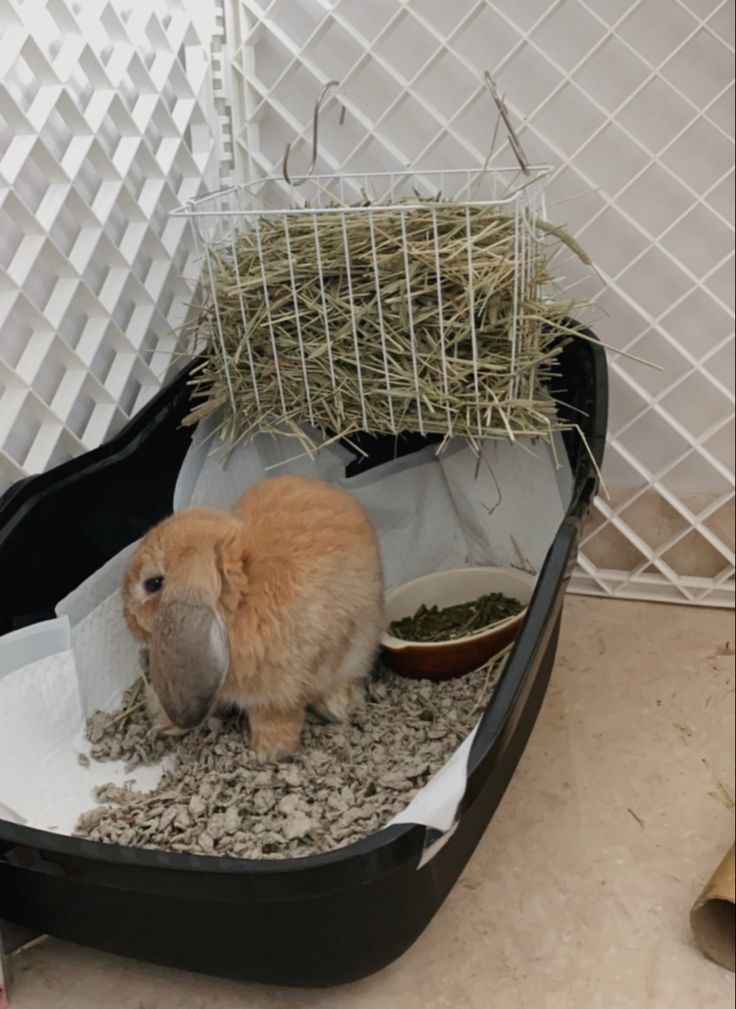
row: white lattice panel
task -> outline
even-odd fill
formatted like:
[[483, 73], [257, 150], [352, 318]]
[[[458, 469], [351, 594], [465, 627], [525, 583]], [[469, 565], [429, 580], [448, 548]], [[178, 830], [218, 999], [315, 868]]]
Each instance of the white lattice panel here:
[[183, 221], [168, 217], [170, 209], [216, 182], [218, 160], [212, 125], [208, 46], [212, 16], [188, 3], [169, 0], [124, 3], [119, 0], [0, 0], [0, 492], [11, 482], [94, 447], [113, 432], [153, 394], [167, 374], [191, 294], [187, 279], [196, 271]]
[[[340, 126], [334, 101], [321, 124], [321, 167], [368, 172], [408, 165], [438, 168], [479, 165], [488, 151], [495, 116], [480, 76], [490, 68], [505, 93], [531, 160], [561, 166], [550, 187], [551, 214], [577, 234], [596, 261], [605, 284], [584, 273], [575, 259], [559, 263], [571, 292], [596, 301], [591, 321], [603, 341], [663, 365], [660, 373], [620, 357], [611, 359], [612, 399], [606, 474], [612, 500], [600, 500], [583, 545], [574, 585], [582, 591], [722, 605], [733, 601], [734, 403], [733, 348], [733, 0], [314, 0], [225, 0], [226, 30], [231, 58], [230, 95], [237, 171], [250, 178], [278, 169], [287, 139], [309, 138], [314, 97], [328, 78], [340, 78], [346, 118]], [[309, 163], [308, 143], [296, 146], [294, 156]], [[500, 144], [494, 161], [509, 163], [510, 151]]]

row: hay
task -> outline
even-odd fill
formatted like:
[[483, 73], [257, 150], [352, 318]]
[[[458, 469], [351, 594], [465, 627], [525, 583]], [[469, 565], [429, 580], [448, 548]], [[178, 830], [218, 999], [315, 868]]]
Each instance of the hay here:
[[550, 435], [563, 427], [547, 388], [561, 345], [573, 304], [541, 297], [553, 284], [550, 261], [562, 242], [587, 263], [587, 256], [560, 228], [537, 220], [537, 240], [527, 234], [520, 259], [517, 220], [501, 206], [469, 206], [437, 198], [407, 212], [392, 208], [260, 218], [255, 229], [241, 231], [228, 243], [210, 246], [206, 252], [197, 337], [206, 339], [204, 360], [192, 379], [197, 405], [186, 420], [191, 424], [221, 408], [220, 436], [231, 442], [247, 441], [260, 431], [296, 435], [310, 451], [315, 441], [304, 434], [305, 424], [329, 436], [347, 438], [360, 431], [376, 434], [411, 432], [465, 437], [477, 450], [484, 439]]

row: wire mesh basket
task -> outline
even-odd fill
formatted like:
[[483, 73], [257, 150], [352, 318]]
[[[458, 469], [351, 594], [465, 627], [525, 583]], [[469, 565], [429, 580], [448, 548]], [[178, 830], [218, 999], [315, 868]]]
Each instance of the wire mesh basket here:
[[525, 169], [413, 171], [308, 176], [301, 180], [297, 203], [294, 186], [275, 176], [208, 194], [174, 211], [191, 219], [203, 267], [199, 336], [207, 337], [204, 363], [194, 382], [203, 401], [191, 419], [222, 408], [222, 435], [234, 441], [265, 431], [288, 432], [315, 445], [305, 427], [340, 439], [359, 432], [440, 434], [444, 440], [461, 435], [478, 447], [485, 438], [547, 435], [561, 426], [545, 387], [557, 352], [557, 336], [571, 305], [545, 295], [552, 280], [549, 267], [556, 231], [546, 220], [544, 189], [548, 166]]

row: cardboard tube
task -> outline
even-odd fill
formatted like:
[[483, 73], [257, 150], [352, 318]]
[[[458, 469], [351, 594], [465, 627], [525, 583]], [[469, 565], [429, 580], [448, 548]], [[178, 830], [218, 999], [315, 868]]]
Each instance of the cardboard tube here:
[[714, 873], [692, 908], [690, 916], [691, 927], [695, 941], [701, 951], [720, 965], [732, 971], [736, 970], [736, 910], [735, 853], [733, 845]]

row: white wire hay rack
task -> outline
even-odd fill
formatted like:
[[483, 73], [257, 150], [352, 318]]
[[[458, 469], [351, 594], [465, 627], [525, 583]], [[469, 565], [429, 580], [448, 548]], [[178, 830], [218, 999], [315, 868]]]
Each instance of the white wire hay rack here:
[[318, 441], [361, 433], [398, 435], [404, 432], [466, 437], [477, 449], [486, 437], [546, 436], [563, 427], [543, 383], [551, 375], [570, 304], [548, 298], [550, 245], [557, 231], [547, 223], [544, 188], [549, 166], [467, 169], [313, 175], [320, 98], [315, 110], [314, 155], [308, 173], [294, 181], [287, 172], [288, 147], [284, 159], [284, 173], [204, 195], [173, 212], [190, 218], [203, 270], [199, 336], [206, 336], [205, 359], [193, 382], [202, 401], [191, 420], [222, 408], [221, 434], [233, 442], [262, 431], [294, 433], [311, 451]]

